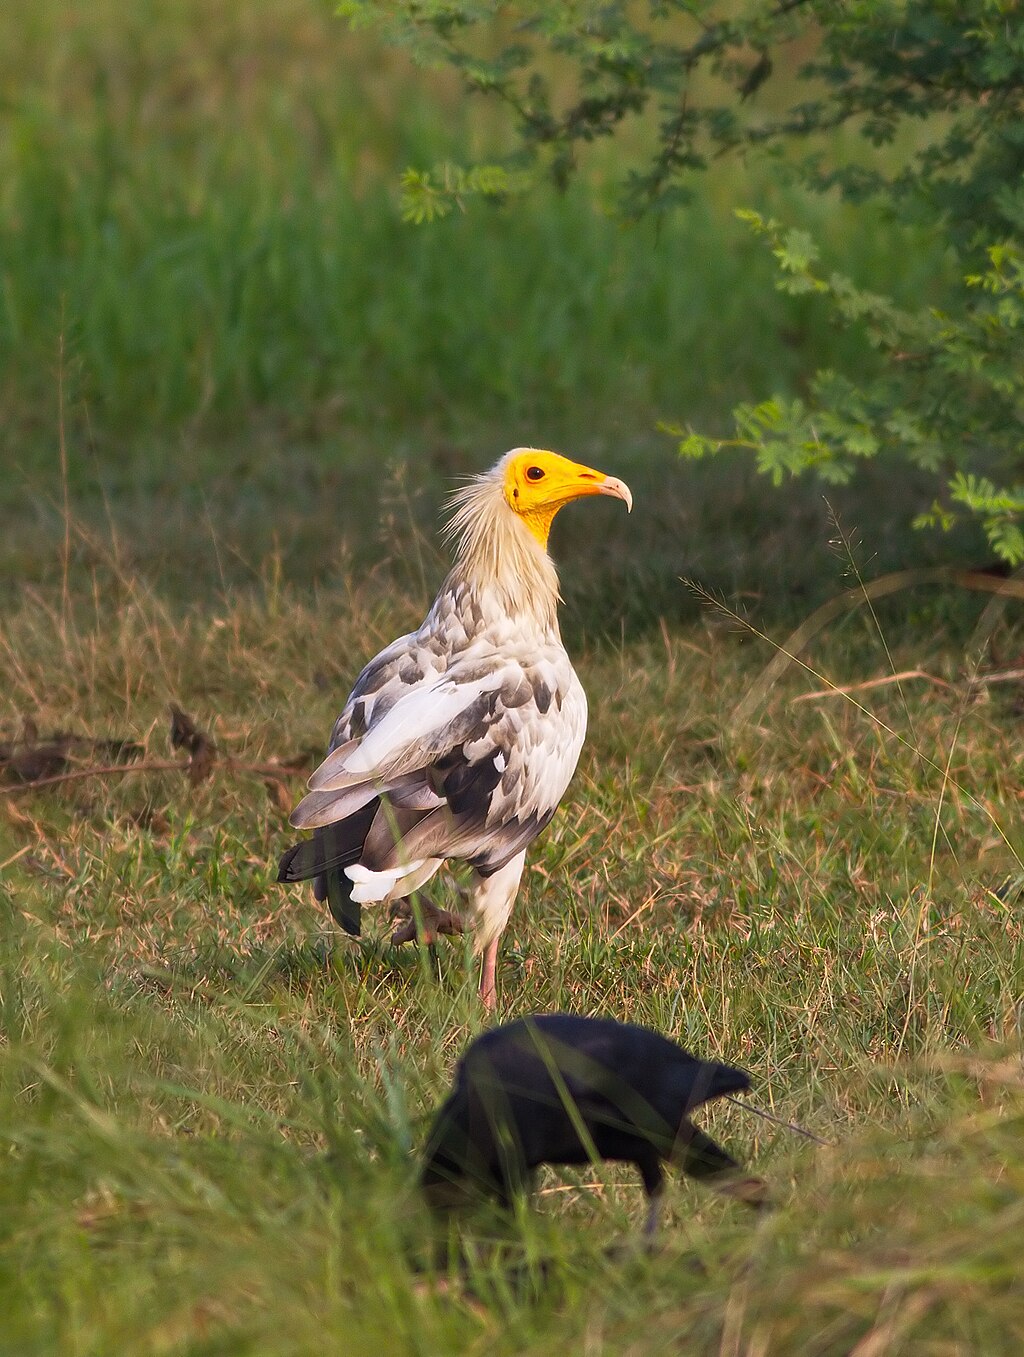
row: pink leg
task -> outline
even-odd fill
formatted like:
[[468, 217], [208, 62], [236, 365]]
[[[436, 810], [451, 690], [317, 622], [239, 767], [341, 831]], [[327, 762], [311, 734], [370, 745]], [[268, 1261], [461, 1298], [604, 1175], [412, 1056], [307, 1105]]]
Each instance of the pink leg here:
[[481, 980], [480, 985], [480, 997], [485, 1009], [489, 1012], [493, 1012], [496, 1006], [496, 965], [500, 936], [491, 941], [484, 950]]
[[488, 1012], [493, 1012], [496, 1006], [496, 966], [500, 937], [506, 927], [525, 863], [525, 849], [497, 871], [486, 877], [476, 874], [470, 894], [470, 904], [477, 921], [478, 937], [489, 939], [484, 945], [480, 989], [480, 999]]

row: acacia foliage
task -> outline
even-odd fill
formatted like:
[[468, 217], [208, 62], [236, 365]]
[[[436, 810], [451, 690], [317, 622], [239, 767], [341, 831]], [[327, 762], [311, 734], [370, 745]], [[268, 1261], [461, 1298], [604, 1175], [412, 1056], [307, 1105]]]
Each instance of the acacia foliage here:
[[[681, 452], [702, 457], [729, 443], [748, 447], [775, 481], [810, 469], [833, 483], [848, 480], [863, 459], [893, 452], [936, 475], [935, 501], [915, 523], [948, 527], [966, 513], [979, 520], [996, 555], [1014, 566], [1024, 561], [1024, 361], [1024, 14], [1017, 0], [648, 0], [645, 4], [580, 0], [344, 0], [340, 11], [355, 23], [372, 23], [423, 60], [453, 66], [469, 88], [504, 102], [514, 122], [518, 148], [500, 163], [406, 170], [403, 210], [415, 222], [442, 216], [472, 196], [493, 199], [527, 191], [544, 174], [563, 185], [575, 171], [581, 145], [613, 135], [636, 115], [654, 116], [655, 135], [631, 141], [622, 186], [623, 209], [632, 214], [672, 209], [699, 192], [699, 172], [725, 153], [777, 155], [779, 168], [819, 193], [834, 192], [876, 214], [879, 203], [894, 220], [935, 232], [950, 258], [948, 278], [927, 305], [909, 309], [870, 285], [822, 267], [816, 242], [798, 225], [742, 213], [776, 255], [781, 290], [818, 296], [839, 325], [859, 329], [874, 354], [856, 373], [817, 372], [804, 399], [773, 398], [735, 410], [736, 439], [720, 440], [679, 428]], [[856, 140], [857, 154], [836, 154], [839, 129], [845, 149]]]

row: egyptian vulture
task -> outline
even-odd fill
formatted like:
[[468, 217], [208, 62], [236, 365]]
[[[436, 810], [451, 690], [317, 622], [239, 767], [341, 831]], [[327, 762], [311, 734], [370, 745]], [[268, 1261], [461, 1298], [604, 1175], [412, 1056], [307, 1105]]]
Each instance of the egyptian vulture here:
[[279, 881], [314, 879], [314, 892], [346, 931], [358, 936], [362, 904], [403, 901], [430, 879], [446, 859], [464, 860], [472, 869], [466, 921], [424, 904], [431, 935], [475, 925], [475, 951], [483, 954], [480, 993], [486, 1007], [494, 1008], [496, 955], [521, 880], [527, 847], [551, 820], [577, 764], [585, 733], [588, 703], [560, 638], [557, 618], [558, 578], [546, 548], [552, 520], [565, 503], [587, 495], [613, 495], [632, 507], [632, 493], [622, 481], [548, 451], [517, 448], [455, 493], [446, 534], [455, 544], [455, 561], [420, 629], [393, 642], [363, 669], [333, 730], [327, 757], [310, 778], [308, 792], [290, 817], [293, 827], [313, 830], [313, 837], [290, 848], [280, 861]]
[[649, 1203], [646, 1233], [655, 1234], [664, 1182], [663, 1159], [715, 1190], [759, 1209], [768, 1203], [764, 1181], [746, 1174], [734, 1158], [690, 1121], [690, 1113], [706, 1102], [750, 1089], [750, 1078], [743, 1070], [697, 1058], [655, 1031], [613, 1020], [555, 1014], [530, 1016], [489, 1031], [470, 1044], [458, 1066], [453, 1091], [438, 1113], [428, 1137], [420, 1179], [427, 1201], [437, 1211], [448, 1211], [484, 1195], [511, 1207], [513, 1197], [528, 1190], [535, 1168], [541, 1164], [584, 1165], [596, 1159], [634, 1163], [640, 1172]]

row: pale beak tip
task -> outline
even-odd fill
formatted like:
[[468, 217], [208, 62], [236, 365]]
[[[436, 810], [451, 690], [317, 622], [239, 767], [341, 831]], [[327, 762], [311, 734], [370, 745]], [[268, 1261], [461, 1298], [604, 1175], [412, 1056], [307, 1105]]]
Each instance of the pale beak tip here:
[[621, 480], [615, 477], [608, 476], [599, 486], [600, 493], [609, 495], [619, 498], [626, 504], [627, 512], [632, 512], [633, 498], [629, 487]]

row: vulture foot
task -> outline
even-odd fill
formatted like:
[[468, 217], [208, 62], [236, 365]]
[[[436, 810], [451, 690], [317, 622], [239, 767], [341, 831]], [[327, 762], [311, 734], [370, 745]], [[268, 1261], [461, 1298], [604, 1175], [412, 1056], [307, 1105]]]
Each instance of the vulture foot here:
[[409, 900], [398, 901], [391, 911], [391, 918], [400, 922], [391, 939], [392, 945], [397, 946], [419, 939], [424, 945], [432, 946], [440, 936], [462, 934], [465, 930], [465, 925], [461, 918], [447, 910], [442, 909], [421, 898], [418, 911], [414, 910]]

